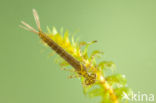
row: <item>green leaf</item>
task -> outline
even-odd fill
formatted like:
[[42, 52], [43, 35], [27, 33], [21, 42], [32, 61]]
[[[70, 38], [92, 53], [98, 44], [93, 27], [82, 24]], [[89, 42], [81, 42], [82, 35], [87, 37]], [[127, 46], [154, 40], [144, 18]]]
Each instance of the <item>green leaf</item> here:
[[69, 34], [67, 30], [64, 34], [64, 41], [65, 43], [69, 43]]
[[100, 57], [101, 53], [102, 54], [104, 53], [98, 50], [94, 50], [91, 54], [91, 58], [96, 56]]
[[115, 64], [111, 61], [103, 61], [99, 63], [98, 66], [99, 68], [104, 69], [107, 67], [110, 68], [114, 66]]
[[123, 99], [122, 98], [124, 95], [124, 93], [129, 94], [130, 93], [130, 89], [127, 87], [120, 87], [122, 88], [118, 88], [114, 89], [114, 91], [119, 99]]
[[48, 26], [47, 25], [47, 30], [50, 35], [52, 32]]
[[103, 89], [101, 88], [96, 88], [88, 92], [88, 95], [91, 97], [101, 96], [103, 93]]
[[58, 33], [56, 28], [54, 27], [53, 26], [52, 32], [54, 35]]
[[125, 86], [127, 83], [127, 79], [126, 81], [125, 75], [118, 74], [114, 74], [116, 75], [113, 75], [106, 77], [106, 79], [109, 83], [110, 84], [114, 85], [115, 83], [118, 87]]
[[60, 34], [63, 35], [64, 29], [62, 26], [60, 29]]

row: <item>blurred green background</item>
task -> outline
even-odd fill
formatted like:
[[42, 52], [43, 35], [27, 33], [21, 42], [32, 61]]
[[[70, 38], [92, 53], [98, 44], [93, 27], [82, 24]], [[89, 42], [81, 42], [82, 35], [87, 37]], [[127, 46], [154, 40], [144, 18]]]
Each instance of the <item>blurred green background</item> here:
[[45, 31], [47, 25], [51, 27], [55, 25], [58, 29], [62, 27], [69, 30], [72, 34], [76, 32], [81, 41], [87, 41], [98, 40], [98, 43], [89, 48], [90, 50], [97, 49], [104, 51], [104, 60], [111, 60], [115, 62], [117, 66], [117, 72], [125, 74], [127, 78], [129, 87], [131, 87], [134, 91], [149, 94], [151, 93], [156, 94], [156, 84], [155, 80], [156, 76], [156, 6], [156, 0], [83, 0], [1, 0], [0, 3], [0, 103], [96, 103], [99, 99], [91, 99], [84, 96], [82, 90], [80, 81], [76, 79], [69, 79], [66, 77], [70, 74], [65, 71], [61, 71], [59, 66], [54, 61], [56, 56], [48, 58], [51, 50], [42, 46], [39, 39], [37, 36], [18, 27], [22, 19], [31, 25], [35, 26], [34, 20], [32, 14], [32, 9], [34, 8], [39, 12], [42, 27]]

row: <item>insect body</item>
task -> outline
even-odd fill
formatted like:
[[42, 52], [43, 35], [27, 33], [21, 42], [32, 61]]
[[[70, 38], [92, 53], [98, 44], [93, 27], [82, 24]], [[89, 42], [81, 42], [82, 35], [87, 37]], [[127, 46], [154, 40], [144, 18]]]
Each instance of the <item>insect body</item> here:
[[43, 41], [44, 42], [50, 47], [59, 55], [73, 67], [77, 72], [77, 73], [85, 78], [85, 84], [88, 85], [94, 84], [96, 80], [96, 74], [90, 73], [92, 74], [88, 73], [87, 69], [84, 65], [84, 64], [80, 62], [67, 52], [66, 52], [64, 48], [63, 48], [59, 45], [53, 40], [43, 32], [42, 31], [40, 27], [40, 24], [38, 15], [36, 11], [34, 9], [33, 11], [34, 17], [39, 31], [37, 31], [29, 25], [26, 23], [22, 21], [22, 24], [26, 27], [20, 26], [23, 28], [27, 30], [35, 33], [39, 35], [39, 36]]
[[[108, 68], [112, 67], [113, 63], [112, 62], [104, 61], [97, 63], [94, 57], [100, 53], [100, 51], [96, 50], [91, 53], [90, 58], [88, 55], [87, 48], [82, 49], [81, 46], [87, 45], [85, 46], [87, 47], [91, 44], [97, 41], [94, 41], [89, 43], [83, 42], [77, 43], [69, 41], [68, 37], [65, 32], [63, 37], [59, 33], [58, 34], [53, 33], [48, 35], [41, 30], [39, 19], [37, 12], [34, 9], [33, 11], [34, 16], [38, 29], [39, 30], [36, 30], [26, 23], [22, 21], [21, 23], [25, 26], [20, 26], [23, 28], [27, 30], [37, 34], [41, 39], [44, 43], [45, 43], [52, 49], [62, 58], [65, 60], [59, 64], [65, 64], [65, 66], [69, 66], [70, 65], [75, 69], [76, 73], [80, 75], [84, 81], [84, 83], [82, 84], [88, 85], [90, 86], [84, 86], [84, 89], [87, 88], [93, 89], [87, 94], [91, 94], [91, 96], [95, 95], [96, 96], [101, 96], [102, 98], [102, 103], [124, 103], [122, 102], [122, 93], [128, 93], [129, 88], [127, 87], [127, 83], [125, 77], [119, 74], [115, 75], [116, 74], [111, 73], [111, 75], [106, 76], [105, 73], [106, 69], [107, 71], [107, 66]], [[93, 87], [94, 89], [91, 88]]]
[[56, 43], [45, 34], [43, 32], [39, 32], [39, 35], [42, 40], [46, 43], [47, 43], [49, 47], [51, 47], [54, 51], [55, 49], [55, 52], [63, 58], [73, 67], [74, 67], [78, 74], [83, 75], [81, 76], [85, 77], [85, 83], [86, 85], [90, 85], [94, 83], [95, 83], [96, 79], [96, 75], [94, 74], [88, 74], [85, 66], [81, 63], [68, 53]]

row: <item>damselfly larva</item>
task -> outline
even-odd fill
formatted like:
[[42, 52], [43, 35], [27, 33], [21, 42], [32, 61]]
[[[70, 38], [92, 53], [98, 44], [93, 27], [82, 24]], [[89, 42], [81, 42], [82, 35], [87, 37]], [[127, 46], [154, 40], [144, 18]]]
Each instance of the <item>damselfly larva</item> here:
[[23, 21], [21, 23], [24, 25], [19, 27], [21, 27], [27, 30], [35, 33], [39, 35], [38, 36], [42, 39], [42, 41], [45, 43], [59, 55], [67, 62], [72, 66], [79, 75], [84, 77], [85, 79], [85, 84], [88, 85], [94, 84], [96, 80], [96, 74], [92, 73], [90, 73], [87, 71], [87, 67], [82, 63], [75, 58], [70, 54], [63, 48], [59, 45], [52, 39], [44, 33], [41, 29], [40, 24], [39, 17], [35, 9], [33, 9], [33, 13], [35, 20], [38, 30], [38, 31], [36, 30], [32, 27]]
[[[129, 88], [127, 87], [127, 83], [125, 78], [126, 77], [120, 74], [114, 74], [112, 71], [110, 74], [110, 69], [114, 64], [114, 63], [110, 61], [106, 61], [96, 62], [96, 58], [95, 57], [102, 53], [98, 50], [96, 50], [92, 51], [90, 55], [88, 55], [88, 46], [93, 43], [95, 42], [95, 41], [87, 43], [88, 42], [75, 42], [74, 39], [69, 40], [68, 32], [59, 33], [54, 30], [52, 33], [50, 29], [48, 29], [48, 33], [46, 33], [41, 30], [39, 18], [37, 12], [33, 9], [33, 13], [38, 30], [36, 30], [32, 27], [23, 21], [21, 23], [24, 25], [19, 27], [21, 27], [38, 35], [45, 44], [46, 44], [58, 54], [65, 61], [61, 61], [60, 65], [66, 67], [70, 66], [71, 65], [79, 76], [82, 77], [82, 83], [88, 86], [83, 86], [84, 92], [91, 95], [100, 96], [102, 97], [102, 103], [124, 103], [122, 98], [123, 92], [128, 94]], [[109, 76], [107, 74], [107, 69], [109, 72]], [[83, 49], [82, 46], [86, 46]], [[64, 34], [63, 36], [60, 34]]]

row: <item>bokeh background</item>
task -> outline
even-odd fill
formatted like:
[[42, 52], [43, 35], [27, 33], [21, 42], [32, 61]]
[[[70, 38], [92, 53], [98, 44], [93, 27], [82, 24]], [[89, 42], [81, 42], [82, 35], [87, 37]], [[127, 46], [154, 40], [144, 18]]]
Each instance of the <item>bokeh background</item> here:
[[117, 66], [117, 72], [125, 74], [127, 78], [129, 87], [136, 91], [140, 91], [141, 93], [156, 94], [156, 82], [155, 84], [156, 72], [156, 0], [82, 0], [0, 0], [0, 103], [97, 103], [99, 98], [93, 99], [84, 96], [80, 81], [76, 79], [68, 79], [69, 72], [61, 71], [59, 66], [54, 61], [56, 56], [49, 57], [51, 50], [42, 46], [39, 39], [37, 36], [18, 27], [22, 19], [35, 27], [34, 20], [32, 14], [32, 9], [34, 8], [39, 12], [42, 27], [45, 31], [47, 25], [50, 27], [55, 26], [58, 30], [62, 27], [69, 30], [71, 33], [75, 33], [78, 38], [83, 41], [87, 41], [98, 40], [98, 43], [89, 48], [90, 50], [97, 49], [104, 51], [104, 57], [101, 59], [114, 61]]

